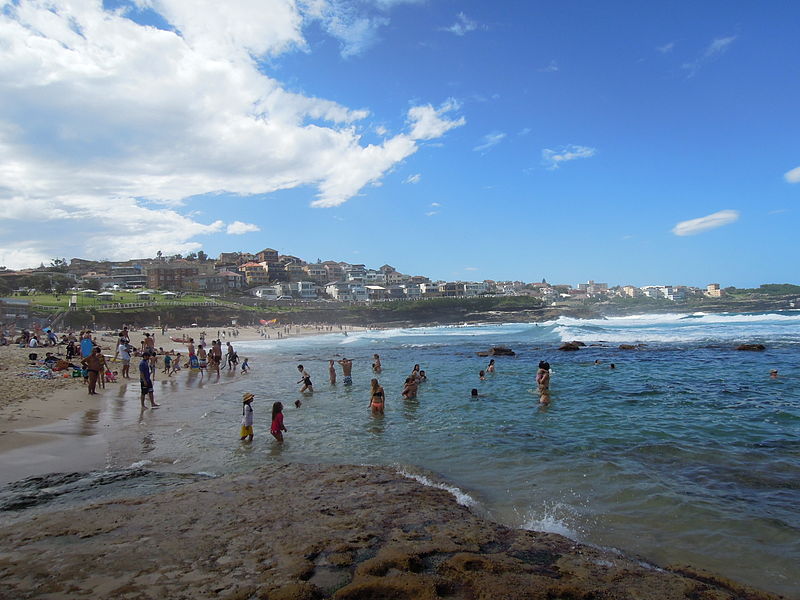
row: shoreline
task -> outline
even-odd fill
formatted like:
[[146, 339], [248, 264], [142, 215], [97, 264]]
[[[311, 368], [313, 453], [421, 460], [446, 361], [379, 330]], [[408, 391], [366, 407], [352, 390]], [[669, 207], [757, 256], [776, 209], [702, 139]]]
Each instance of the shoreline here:
[[657, 567], [633, 557], [576, 543], [559, 535], [508, 528], [480, 517], [456, 501], [450, 492], [423, 485], [389, 467], [281, 463], [276, 461], [253, 470], [189, 484], [145, 497], [117, 499], [38, 515], [30, 520], [0, 527], [2, 546], [0, 590], [4, 596], [20, 598], [50, 597], [77, 598], [87, 594], [145, 598], [195, 598], [199, 597], [291, 599], [332, 598], [347, 600], [374, 598], [635, 598], [642, 600], [693, 598], [721, 600], [774, 600], [781, 597], [683, 566]]
[[[47, 352], [63, 354], [64, 346], [33, 348], [20, 348], [16, 346], [0, 347], [0, 375], [5, 378], [4, 386], [0, 386], [0, 458], [9, 452], [57, 440], [59, 436], [43, 431], [35, 431], [34, 428], [46, 428], [60, 422], [66, 422], [87, 411], [100, 410], [107, 399], [123, 385], [139, 385], [136, 373], [136, 357], [131, 362], [132, 379], [124, 380], [119, 377], [117, 383], [107, 383], [105, 389], [98, 388], [98, 395], [93, 397], [88, 395], [82, 379], [65, 378], [45, 379], [18, 377], [18, 373], [38, 370], [30, 366], [28, 354], [34, 352], [41, 358]], [[189, 327], [169, 330], [166, 337], [157, 332], [156, 347], [182, 352], [186, 358], [186, 345], [179, 342], [174, 342], [169, 338], [183, 336], [194, 337], [196, 344], [202, 332], [216, 333], [216, 328]], [[283, 332], [281, 340], [318, 335], [335, 335], [339, 331], [331, 332], [322, 331], [315, 326], [290, 326], [287, 331], [284, 327], [276, 327], [272, 332], [273, 337], [279, 331]], [[116, 339], [104, 333], [98, 333], [96, 337], [109, 361], [110, 370], [121, 370], [121, 364], [112, 360]], [[258, 328], [248, 326], [239, 328], [239, 336], [227, 339], [235, 346], [237, 342], [262, 341]], [[145, 332], [153, 334], [154, 329], [144, 329], [131, 332], [131, 343], [137, 346]], [[154, 381], [158, 381], [164, 376], [160, 371], [164, 364], [159, 360], [158, 372]], [[363, 327], [347, 326], [347, 331], [363, 331]], [[164, 342], [163, 336], [170, 341]]]

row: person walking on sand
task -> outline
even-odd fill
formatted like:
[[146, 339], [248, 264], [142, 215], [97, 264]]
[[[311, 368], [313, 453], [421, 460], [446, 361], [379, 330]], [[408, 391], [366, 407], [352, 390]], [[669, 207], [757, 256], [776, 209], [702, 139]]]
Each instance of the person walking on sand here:
[[343, 383], [346, 387], [352, 385], [352, 379], [351, 375], [353, 362], [345, 357], [338, 361], [342, 368], [343, 374]]
[[244, 441], [247, 437], [247, 441], [252, 442], [254, 434], [253, 428], [254, 418], [252, 402], [255, 396], [251, 393], [246, 393], [243, 395], [242, 422], [241, 420], [240, 440]]
[[201, 378], [206, 371], [208, 363], [207, 357], [207, 353], [202, 343], [198, 345], [197, 353], [198, 363], [199, 371], [200, 369]]
[[331, 385], [335, 385], [336, 383], [336, 372], [333, 359], [329, 360], [329, 377]]
[[181, 361], [181, 353], [177, 353], [175, 357], [172, 362], [172, 368], [168, 375], [171, 376], [182, 368], [181, 367], [180, 363]]
[[288, 431], [284, 424], [282, 410], [283, 410], [283, 406], [281, 402], [274, 402], [272, 410], [271, 434], [279, 443], [283, 443], [283, 436], [282, 432], [288, 432]]
[[311, 381], [310, 375], [304, 368], [302, 364], [297, 366], [298, 371], [300, 372], [301, 378], [297, 383], [304, 383], [300, 390], [301, 393], [305, 393], [307, 390], [309, 393], [313, 393], [313, 385]]
[[371, 381], [370, 407], [373, 414], [384, 414], [385, 398], [384, 390], [375, 377]]
[[129, 373], [131, 357], [130, 348], [127, 341], [122, 337], [120, 337], [115, 358], [118, 356], [122, 363], [122, 378], [126, 379], [130, 379], [130, 375]]
[[88, 373], [88, 395], [96, 395], [96, 387], [101, 367], [101, 352], [100, 348], [95, 348], [88, 356], [83, 359], [81, 363]]
[[161, 406], [154, 401], [154, 390], [152, 380], [149, 360], [150, 356], [148, 352], [142, 353], [142, 358], [139, 364], [141, 394], [140, 399], [142, 408], [145, 408], [145, 397], [147, 396], [150, 401], [151, 408], [156, 408]]

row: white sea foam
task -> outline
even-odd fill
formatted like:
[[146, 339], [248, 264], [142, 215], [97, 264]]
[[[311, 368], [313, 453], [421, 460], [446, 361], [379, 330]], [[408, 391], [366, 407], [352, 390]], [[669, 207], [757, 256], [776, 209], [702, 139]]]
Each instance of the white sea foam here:
[[768, 313], [760, 314], [728, 313], [714, 314], [696, 313], [692, 315], [677, 313], [637, 315], [604, 319], [580, 319], [562, 317], [553, 322], [555, 332], [562, 341], [581, 340], [587, 342], [675, 342], [682, 343], [702, 341], [725, 341], [758, 338], [762, 339], [791, 340], [797, 339], [795, 326], [800, 326], [800, 312], [788, 313]]
[[128, 466], [128, 469], [140, 469], [148, 466], [153, 464], [153, 462], [154, 461], [145, 459], [135, 462]]
[[468, 494], [457, 487], [440, 482], [436, 482], [423, 475], [411, 473], [402, 468], [396, 469], [400, 475], [414, 480], [423, 485], [446, 491], [453, 495], [458, 503], [464, 506], [469, 507], [477, 505], [477, 502]]
[[577, 529], [570, 525], [563, 515], [572, 512], [571, 507], [561, 503], [558, 503], [550, 507], [546, 506], [542, 507], [543, 513], [537, 512], [537, 514], [528, 516], [524, 519], [520, 528], [525, 530], [536, 531], [559, 534], [575, 541], [583, 542], [583, 537]]

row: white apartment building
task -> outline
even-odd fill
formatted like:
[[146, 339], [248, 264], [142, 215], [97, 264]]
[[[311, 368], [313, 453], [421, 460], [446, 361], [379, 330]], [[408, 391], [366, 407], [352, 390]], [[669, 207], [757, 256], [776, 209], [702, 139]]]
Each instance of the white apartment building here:
[[487, 284], [484, 282], [464, 282], [464, 296], [476, 296], [485, 294], [487, 290]]

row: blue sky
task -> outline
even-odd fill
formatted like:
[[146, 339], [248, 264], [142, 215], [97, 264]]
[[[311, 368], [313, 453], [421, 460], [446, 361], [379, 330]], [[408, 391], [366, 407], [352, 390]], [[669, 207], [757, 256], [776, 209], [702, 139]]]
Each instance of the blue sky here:
[[310, 260], [332, 259], [378, 266], [388, 262], [404, 272], [451, 280], [514, 279], [574, 284], [590, 279], [616, 284], [756, 285], [767, 282], [798, 282], [795, 235], [800, 195], [800, 35], [800, 5], [790, 2], [556, 3], [431, 0], [287, 0], [86, 2], [0, 2], [0, 263], [15, 269], [59, 257], [125, 258], [202, 249], [209, 254], [269, 247]]

